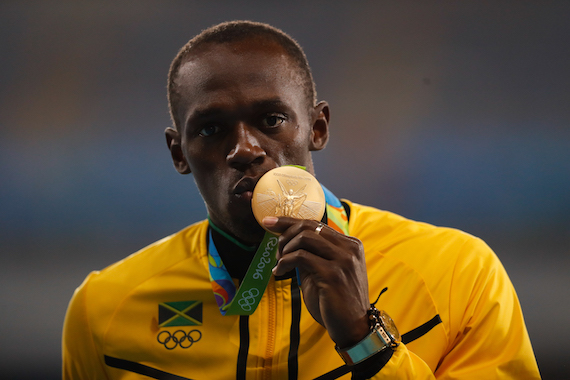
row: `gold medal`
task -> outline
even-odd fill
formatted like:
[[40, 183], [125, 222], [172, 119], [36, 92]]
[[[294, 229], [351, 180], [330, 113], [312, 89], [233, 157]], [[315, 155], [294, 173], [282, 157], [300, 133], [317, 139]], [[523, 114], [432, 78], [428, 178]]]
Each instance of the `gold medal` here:
[[325, 197], [321, 186], [315, 177], [308, 172], [295, 166], [283, 166], [269, 171], [260, 178], [253, 192], [252, 203], [252, 209], [255, 217], [259, 224], [263, 226], [262, 221], [265, 216], [274, 216], [278, 217], [285, 216], [300, 219], [321, 220], [325, 211]]

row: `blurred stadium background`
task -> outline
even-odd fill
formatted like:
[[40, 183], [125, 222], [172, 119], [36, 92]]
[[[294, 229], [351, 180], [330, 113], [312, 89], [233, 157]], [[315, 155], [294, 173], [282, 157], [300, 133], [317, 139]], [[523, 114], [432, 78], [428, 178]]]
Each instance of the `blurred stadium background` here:
[[340, 196], [434, 224], [461, 228], [486, 240], [499, 255], [517, 288], [541, 371], [545, 379], [569, 379], [570, 325], [570, 26], [570, 1], [360, 1], [302, 1], [280, 2], [256, 1], [64, 1], [5, 1], [0, 4], [0, 320], [0, 372], [5, 379], [60, 379], [60, 334], [67, 304], [74, 290], [91, 270], [101, 269], [140, 248], [205, 216], [204, 207], [190, 176], [180, 176], [173, 170], [162, 132], [169, 124], [165, 92], [167, 67], [179, 48], [192, 36], [212, 24], [233, 19], [248, 19], [270, 23], [293, 35], [305, 49], [314, 72], [319, 98], [328, 100], [332, 110], [332, 139], [328, 148], [314, 156], [318, 178]]

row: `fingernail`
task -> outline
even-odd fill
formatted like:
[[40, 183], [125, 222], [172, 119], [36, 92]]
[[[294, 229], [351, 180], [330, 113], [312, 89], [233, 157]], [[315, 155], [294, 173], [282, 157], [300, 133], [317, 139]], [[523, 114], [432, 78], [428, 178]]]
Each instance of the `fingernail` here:
[[262, 221], [265, 226], [269, 227], [273, 226], [277, 223], [278, 219], [277, 217], [271, 216], [266, 216], [268, 217], [264, 217], [264, 218]]
[[272, 269], [272, 272], [275, 276], [277, 272], [277, 267], [278, 265], [280, 260], [278, 260], [276, 264]]

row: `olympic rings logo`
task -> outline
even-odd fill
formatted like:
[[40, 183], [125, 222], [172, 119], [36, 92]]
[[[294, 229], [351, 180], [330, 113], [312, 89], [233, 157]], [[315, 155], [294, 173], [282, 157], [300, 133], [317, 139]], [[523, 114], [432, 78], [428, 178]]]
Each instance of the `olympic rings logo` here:
[[249, 290], [244, 292], [243, 291], [242, 297], [238, 302], [242, 309], [246, 311], [250, 311], [256, 300], [256, 297], [258, 297], [260, 293], [258, 289], [257, 288], [253, 288]]
[[194, 343], [199, 341], [202, 337], [202, 333], [198, 330], [193, 329], [187, 333], [182, 330], [177, 330], [172, 334], [168, 331], [163, 331], [158, 334], [157, 338], [158, 342], [164, 345], [166, 349], [171, 350], [179, 346], [184, 349], [191, 347]]

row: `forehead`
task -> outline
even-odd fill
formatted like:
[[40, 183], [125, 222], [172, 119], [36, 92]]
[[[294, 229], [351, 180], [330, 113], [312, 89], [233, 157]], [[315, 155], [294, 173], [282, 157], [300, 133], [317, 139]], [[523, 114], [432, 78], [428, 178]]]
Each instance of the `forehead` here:
[[265, 40], [248, 40], [238, 42], [219, 44], [212, 43], [201, 47], [188, 58], [180, 67], [176, 81], [178, 92], [181, 97], [180, 112], [182, 121], [192, 108], [205, 106], [217, 102], [226, 103], [231, 100], [235, 104], [241, 100], [246, 101], [257, 97], [262, 98], [272, 97], [292, 103], [303, 103], [305, 100], [302, 77], [299, 69], [281, 46], [274, 42]]

